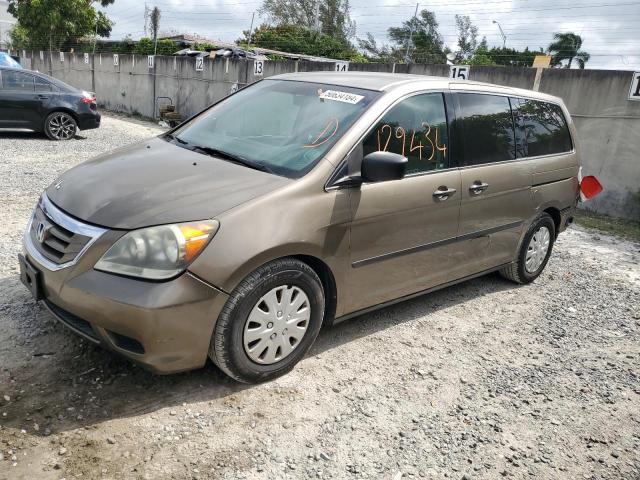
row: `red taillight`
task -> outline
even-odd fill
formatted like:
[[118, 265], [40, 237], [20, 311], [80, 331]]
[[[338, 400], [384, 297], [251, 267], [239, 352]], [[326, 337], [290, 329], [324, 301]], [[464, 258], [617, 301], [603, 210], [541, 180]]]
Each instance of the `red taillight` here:
[[90, 92], [83, 92], [83, 96], [82, 100], [83, 102], [88, 104], [95, 103], [96, 101], [96, 97], [94, 93]]
[[580, 184], [580, 189], [581, 193], [585, 199], [589, 199], [593, 198], [603, 191], [603, 187], [602, 186], [595, 176], [590, 175], [583, 178]]

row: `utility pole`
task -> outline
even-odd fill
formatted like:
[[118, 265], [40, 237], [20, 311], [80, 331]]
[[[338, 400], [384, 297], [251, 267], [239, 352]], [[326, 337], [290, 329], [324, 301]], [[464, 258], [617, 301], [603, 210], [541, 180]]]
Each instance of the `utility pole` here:
[[317, 0], [315, 6], [315, 28], [316, 32], [320, 33], [320, 0]]
[[414, 30], [414, 26], [417, 20], [417, 16], [419, 5], [419, 3], [416, 4], [416, 9], [414, 14], [413, 21], [410, 25], [410, 30], [409, 39], [408, 37], [406, 52], [405, 57], [405, 61], [407, 64], [411, 62], [410, 61], [409, 51], [412, 40], [413, 30]]
[[248, 38], [248, 48], [250, 48], [251, 44], [253, 27], [255, 12], [253, 12], [252, 15], [251, 23]]
[[146, 37], [148, 30], [148, 24], [149, 12], [148, 7], [146, 2], [145, 1], [144, 20], [144, 24], [145, 22], [144, 29], [144, 34]]

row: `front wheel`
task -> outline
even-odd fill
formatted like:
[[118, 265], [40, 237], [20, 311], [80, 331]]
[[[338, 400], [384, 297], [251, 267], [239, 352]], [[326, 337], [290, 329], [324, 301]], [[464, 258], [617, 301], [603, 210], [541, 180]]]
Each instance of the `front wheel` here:
[[324, 314], [324, 294], [321, 282], [316, 273], [306, 264], [293, 258], [283, 258], [269, 263], [259, 268], [242, 281], [231, 294], [218, 319], [210, 345], [209, 356], [220, 369], [233, 378], [244, 383], [257, 383], [273, 379], [292, 370], [313, 344], [321, 328]]
[[77, 130], [77, 124], [74, 118], [69, 113], [63, 112], [53, 112], [45, 119], [45, 134], [52, 140], [69, 140], [75, 137]]
[[555, 238], [555, 225], [551, 216], [546, 213], [542, 213], [530, 226], [524, 237], [516, 262], [501, 270], [500, 274], [504, 277], [517, 283], [524, 284], [530, 283], [538, 277], [544, 269], [548, 261], [551, 254]]

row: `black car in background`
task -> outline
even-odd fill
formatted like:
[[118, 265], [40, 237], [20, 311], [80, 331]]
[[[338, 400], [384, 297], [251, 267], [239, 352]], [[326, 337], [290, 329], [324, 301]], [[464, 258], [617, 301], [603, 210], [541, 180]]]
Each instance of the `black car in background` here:
[[0, 129], [25, 129], [45, 133], [51, 140], [67, 140], [73, 138], [78, 130], [94, 129], [100, 126], [100, 115], [97, 110], [95, 94], [77, 89], [47, 75], [22, 69], [0, 67]]

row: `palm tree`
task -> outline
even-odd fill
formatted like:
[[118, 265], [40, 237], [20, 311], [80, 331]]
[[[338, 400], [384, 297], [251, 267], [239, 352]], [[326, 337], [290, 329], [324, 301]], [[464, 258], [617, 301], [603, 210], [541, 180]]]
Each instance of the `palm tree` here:
[[582, 39], [579, 35], [572, 33], [554, 33], [554, 41], [548, 46], [548, 51], [552, 56], [552, 65], [555, 66], [561, 65], [562, 60], [569, 60], [565, 68], [571, 68], [574, 59], [577, 61], [580, 69], [584, 69], [586, 63], [590, 58], [590, 54], [580, 50], [582, 43]]

